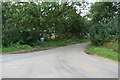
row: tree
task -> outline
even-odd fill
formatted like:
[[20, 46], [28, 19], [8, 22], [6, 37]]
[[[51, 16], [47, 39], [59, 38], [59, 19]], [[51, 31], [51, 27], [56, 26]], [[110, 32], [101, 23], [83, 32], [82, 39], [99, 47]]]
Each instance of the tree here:
[[[90, 30], [91, 39], [93, 44], [97, 45], [101, 45], [105, 43], [105, 42], [109, 42], [110, 41], [114, 39], [112, 38], [118, 37], [117, 34], [118, 36], [118, 31], [117, 27], [118, 28], [117, 24], [118, 20], [118, 2], [97, 2], [91, 6], [91, 10], [90, 10], [92, 17], [91, 25], [92, 24], [93, 24]], [[114, 21], [115, 23], [115, 24], [113, 23]]]
[[[77, 9], [76, 6], [81, 7], [81, 3], [82, 5], [83, 3], [66, 2], [61, 4], [56, 2], [44, 2], [40, 3], [30, 2], [7, 2], [3, 3], [3, 15], [2, 13], [3, 19], [3, 44], [4, 46], [8, 46], [11, 44], [13, 44], [19, 42], [22, 44], [27, 44], [32, 45], [37, 41], [38, 41], [40, 37], [45, 37], [47, 38], [46, 35], [49, 34], [53, 33], [58, 36], [59, 39], [63, 38], [82, 37], [83, 33], [85, 36], [86, 32], [86, 27], [85, 23], [87, 20], [80, 15], [81, 13], [81, 11], [77, 12], [78, 11], [78, 7]], [[41, 36], [40, 35], [41, 33]]]

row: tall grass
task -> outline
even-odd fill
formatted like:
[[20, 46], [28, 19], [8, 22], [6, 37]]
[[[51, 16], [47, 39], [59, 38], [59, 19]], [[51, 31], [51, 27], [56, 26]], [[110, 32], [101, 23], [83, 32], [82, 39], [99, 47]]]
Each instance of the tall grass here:
[[89, 53], [97, 55], [102, 56], [106, 58], [108, 58], [114, 60], [118, 60], [118, 53], [114, 51], [111, 49], [103, 47], [104, 46], [100, 47], [92, 45], [87, 45], [87, 47], [86, 48]]
[[28, 45], [21, 45], [17, 43], [17, 44], [10, 45], [9, 47], [3, 47], [2, 49], [2, 53], [15, 51], [24, 50], [32, 49], [32, 47]]
[[89, 41], [88, 39], [76, 39], [72, 38], [74, 39], [66, 39], [54, 41], [55, 40], [46, 41], [42, 42], [38, 41], [37, 42], [32, 45], [34, 46], [26, 45], [20, 45], [19, 43], [10, 45], [9, 47], [3, 47], [2, 50], [3, 53], [8, 52], [10, 52], [22, 50], [29, 50], [41, 48], [46, 48], [50, 47], [51, 48], [63, 46], [71, 44], [79, 43]]

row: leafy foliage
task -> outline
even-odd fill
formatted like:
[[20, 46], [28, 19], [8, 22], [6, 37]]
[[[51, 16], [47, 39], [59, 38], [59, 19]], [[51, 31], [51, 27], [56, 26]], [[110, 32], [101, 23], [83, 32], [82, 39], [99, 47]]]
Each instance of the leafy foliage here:
[[74, 38], [70, 39], [66, 39], [54, 41], [40, 42], [33, 43], [35, 44], [31, 47], [30, 45], [22, 45], [18, 43], [14, 44], [12, 44], [8, 47], [3, 47], [0, 52], [4, 52], [2, 53], [15, 51], [24, 50], [35, 50], [43, 48], [50, 48], [63, 46], [72, 44], [84, 42], [88, 41], [88, 39], [79, 39]]
[[51, 34], [51, 33], [55, 34], [57, 40], [58, 37], [59, 39], [67, 37], [69, 38], [76, 37], [83, 37], [82, 35], [87, 33], [86, 31], [86, 27], [85, 23], [86, 19], [82, 17], [80, 11], [78, 14], [76, 6], [78, 6], [80, 7], [82, 3], [71, 3], [67, 2], [60, 4], [56, 2], [44, 2], [40, 3], [30, 2], [6, 2], [4, 3], [3, 4], [3, 10], [2, 8], [3, 15], [2, 13], [3, 19], [3, 46], [9, 46], [10, 44], [14, 44], [18, 42], [20, 42], [20, 44], [25, 44], [32, 45], [37, 41], [38, 41], [40, 37], [44, 37], [47, 39], [46, 35], [47, 36]]
[[92, 15], [92, 19], [91, 24], [93, 24], [90, 30], [91, 39], [93, 44], [98, 45], [102, 45], [107, 42], [113, 41], [117, 41], [118, 37], [118, 6], [119, 2], [96, 2], [93, 6], [92, 4], [91, 10], [90, 10]]

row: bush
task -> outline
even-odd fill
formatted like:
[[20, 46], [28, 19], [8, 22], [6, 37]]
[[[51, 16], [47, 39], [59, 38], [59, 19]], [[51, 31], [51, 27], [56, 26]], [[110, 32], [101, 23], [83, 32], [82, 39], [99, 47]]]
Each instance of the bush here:
[[3, 33], [2, 38], [2, 45], [6, 47], [19, 41], [21, 37], [21, 35], [18, 29], [16, 28], [12, 28]]
[[90, 30], [90, 36], [91, 40], [94, 45], [102, 45], [109, 40], [111, 40], [109, 38], [109, 34], [108, 33], [104, 27], [103, 25], [99, 24], [95, 24], [95, 26], [94, 24]]
[[33, 45], [33, 43], [35, 43], [38, 39], [39, 41], [39, 33], [35, 31], [28, 31], [26, 30], [25, 32], [25, 30], [21, 32], [20, 31], [19, 29], [15, 28], [14, 29], [10, 29], [5, 33], [3, 35], [2, 41], [2, 45], [5, 47], [10, 46], [12, 44], [16, 44], [18, 42], [23, 45], [25, 44], [29, 45]]
[[112, 50], [117, 52], [118, 50], [118, 42], [117, 41], [115, 42], [108, 42], [103, 44], [103, 46]]
[[21, 45], [18, 43], [14, 44], [12, 44], [8, 47], [4, 47], [2, 48], [2, 52], [10, 52], [14, 51], [23, 50], [32, 49], [32, 47], [28, 45]]
[[[112, 22], [110, 21], [109, 23], [105, 24], [95, 24], [91, 27], [90, 32], [90, 36], [91, 40], [94, 45], [102, 45], [107, 42], [111, 42], [114, 41], [114, 42], [118, 40], [118, 31], [117, 26], [113, 25], [115, 24], [109, 24]], [[112, 19], [112, 21], [113, 21], [113, 20]]]
[[33, 46], [33, 44], [39, 40], [39, 33], [35, 31], [23, 31], [21, 34], [21, 42], [22, 40], [21, 44], [25, 44]]

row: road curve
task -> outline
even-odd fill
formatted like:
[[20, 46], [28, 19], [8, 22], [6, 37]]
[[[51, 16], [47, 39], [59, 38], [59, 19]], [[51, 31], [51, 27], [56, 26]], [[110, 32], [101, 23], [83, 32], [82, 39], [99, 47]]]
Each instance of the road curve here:
[[88, 42], [83, 42], [85, 43], [76, 44], [63, 47], [56, 48], [49, 50], [34, 52], [22, 54], [13, 54], [0, 56], [0, 60], [2, 57], [2, 62], [1, 61], [0, 63], [2, 63], [2, 76], [4, 78], [118, 78], [118, 62], [117, 62], [100, 57], [92, 55], [89, 55], [84, 52], [84, 46], [85, 46], [90, 43]]

